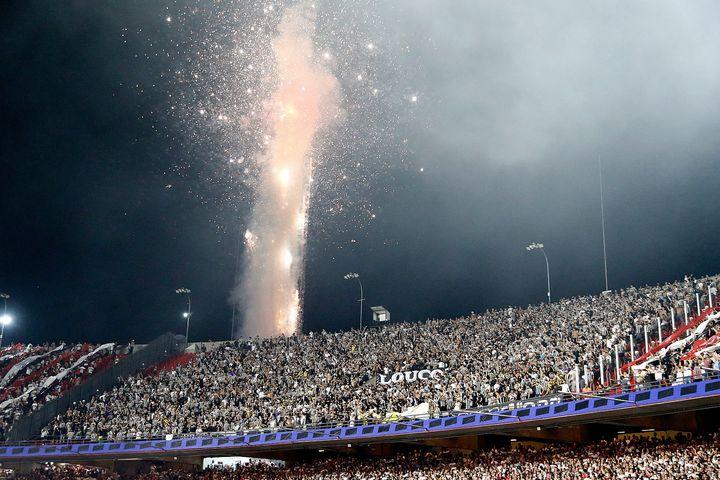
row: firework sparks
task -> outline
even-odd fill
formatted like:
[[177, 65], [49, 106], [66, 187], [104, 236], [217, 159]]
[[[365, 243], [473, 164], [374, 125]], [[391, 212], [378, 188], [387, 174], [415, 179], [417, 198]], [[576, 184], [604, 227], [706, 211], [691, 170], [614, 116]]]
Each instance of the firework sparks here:
[[[236, 248], [238, 221], [244, 233], [244, 268], [238, 270], [230, 301], [238, 306], [244, 328], [235, 335], [275, 335], [299, 331], [303, 310], [305, 264], [316, 261], [321, 254], [332, 259], [336, 251], [363, 242], [372, 232], [371, 224], [381, 216], [382, 205], [369, 198], [376, 193], [388, 194], [396, 189], [395, 177], [413, 169], [408, 159], [412, 149], [403, 130], [419, 112], [425, 100], [414, 102], [417, 66], [408, 53], [407, 41], [386, 25], [380, 16], [382, 3], [375, 0], [341, 0], [314, 5], [290, 0], [268, 1], [254, 0], [247, 2], [189, 2], [163, 8], [157, 20], [174, 40], [169, 44], [157, 44], [144, 29], [121, 28], [122, 42], [145, 43], [145, 53], [135, 55], [139, 62], [166, 61], [165, 71], [149, 85], [138, 83], [124, 86], [139, 96], [147, 95], [150, 89], [167, 97], [165, 108], [157, 112], [143, 112], [139, 119], [154, 118], [153, 128], [169, 138], [182, 134], [175, 147], [175, 159], [165, 173], [165, 195], [190, 195], [211, 212], [210, 225], [220, 242]], [[312, 241], [306, 246], [306, 236], [311, 234]], [[333, 121], [332, 129], [321, 128]]]
[[257, 162], [262, 166], [260, 185], [250, 224], [253, 244], [248, 246], [248, 261], [240, 288], [245, 312], [244, 335], [251, 336], [291, 335], [298, 331], [302, 309], [300, 287], [303, 271], [307, 214], [310, 199], [309, 188], [313, 165], [313, 143], [319, 130], [326, 126], [336, 107], [337, 80], [318, 63], [311, 39], [314, 29], [313, 10], [302, 4], [286, 10], [278, 28], [278, 35], [272, 45], [276, 64], [276, 87], [265, 107], [268, 124], [267, 150]]

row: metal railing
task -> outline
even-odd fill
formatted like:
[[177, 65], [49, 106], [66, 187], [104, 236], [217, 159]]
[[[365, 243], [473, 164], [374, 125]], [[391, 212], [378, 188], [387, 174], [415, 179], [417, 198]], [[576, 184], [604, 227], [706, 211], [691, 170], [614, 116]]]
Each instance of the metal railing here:
[[[307, 424], [300, 426], [284, 426], [255, 429], [207, 432], [191, 432], [179, 434], [163, 433], [157, 433], [148, 435], [118, 436], [106, 437], [102, 436], [92, 437], [47, 437], [15, 442], [2, 442], [1, 445], [26, 446], [30, 445], [77, 444], [91, 444], [109, 442], [134, 442], [161, 441], [200, 437], [207, 438], [254, 435], [273, 433], [300, 432], [333, 428], [372, 426], [398, 422], [411, 424], [419, 420], [427, 420], [429, 415], [417, 415], [415, 416], [406, 416], [378, 418]], [[554, 394], [562, 396], [562, 403], [585, 398], [601, 398], [610, 396], [649, 390], [657, 388], [693, 383], [698, 381], [720, 379], [720, 371], [705, 369], [707, 373], [700, 378], [684, 378], [682, 382], [656, 381], [632, 385], [627, 384], [623, 385], [616, 384], [599, 390], [580, 392], [557, 392]], [[496, 415], [510, 417], [515, 417], [507, 413], [513, 410], [527, 408], [531, 405], [522, 406], [545, 396], [519, 400], [515, 401], [515, 406], [507, 409], [507, 403], [457, 410], [440, 411], [436, 418], [474, 414]], [[506, 408], [493, 409], [502, 406]]]

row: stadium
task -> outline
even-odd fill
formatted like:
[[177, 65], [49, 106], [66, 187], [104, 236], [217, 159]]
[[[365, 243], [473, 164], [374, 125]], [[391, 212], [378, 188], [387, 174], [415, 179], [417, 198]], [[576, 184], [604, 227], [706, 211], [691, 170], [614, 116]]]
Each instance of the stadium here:
[[[389, 478], [409, 471], [419, 478], [493, 478], [541, 473], [555, 477], [616, 473], [634, 476], [641, 461], [643, 475], [674, 475], [679, 461], [685, 471], [703, 479], [717, 474], [717, 435], [720, 401], [720, 311], [715, 305], [719, 276], [573, 298], [521, 309], [504, 309], [460, 318], [385, 325], [375, 329], [203, 344], [187, 344], [184, 337], [167, 334], [146, 345], [10, 345], [3, 348], [3, 421], [7, 442], [0, 450], [3, 466], [25, 471], [35, 464], [54, 463], [42, 478], [62, 478], [64, 469], [78, 468], [132, 474], [140, 478]], [[205, 458], [239, 457], [263, 459], [224, 473], [190, 473], [201, 467]]]
[[25, 0], [3, 4], [0, 79], [0, 401], [0, 480], [385, 480], [720, 479], [720, 196], [720, 63], [720, 5], [710, 0], [504, 2], [464, 0], [159, 0], [37, 2]]

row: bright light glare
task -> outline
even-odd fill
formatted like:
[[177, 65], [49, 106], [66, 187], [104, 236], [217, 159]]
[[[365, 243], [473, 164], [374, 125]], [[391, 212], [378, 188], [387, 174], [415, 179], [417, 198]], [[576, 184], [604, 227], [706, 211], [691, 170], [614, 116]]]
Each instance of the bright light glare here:
[[284, 267], [286, 268], [290, 268], [292, 264], [293, 258], [291, 252], [286, 248], [282, 250], [281, 255], [281, 261]]
[[279, 182], [283, 187], [287, 187], [289, 185], [291, 176], [289, 169], [285, 168], [281, 170], [277, 173], [277, 178]]
[[4, 325], [2, 326], [12, 323], [13, 319], [14, 318], [10, 315], [8, 314], [4, 314], [0, 316], [0, 324]]
[[189, 313], [187, 312], [183, 312], [182, 316], [184, 317], [182, 318], [187, 318], [189, 317]]

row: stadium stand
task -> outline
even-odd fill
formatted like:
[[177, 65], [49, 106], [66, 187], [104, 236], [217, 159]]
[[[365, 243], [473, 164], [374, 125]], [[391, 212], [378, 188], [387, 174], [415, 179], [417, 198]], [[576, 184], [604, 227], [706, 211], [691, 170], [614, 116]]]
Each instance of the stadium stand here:
[[115, 344], [94, 345], [86, 344], [46, 344], [38, 346], [15, 344], [0, 350], [0, 435], [4, 433], [16, 419], [36, 410], [42, 405], [58, 397], [70, 388], [81, 383], [87, 378], [97, 372], [103, 370], [118, 358]]
[[[472, 410], [560, 392], [626, 388], [636, 382], [676, 383], [701, 378], [708, 369], [720, 370], [720, 358], [712, 345], [683, 360], [702, 337], [717, 333], [718, 314], [709, 305], [717, 292], [718, 276], [699, 279], [688, 277], [680, 282], [572, 298], [549, 304], [490, 311], [450, 320], [431, 320], [335, 333], [317, 332], [285, 338], [241, 340], [199, 354], [174, 369], [134, 375], [112, 389], [87, 400], [79, 401], [43, 429], [43, 438], [86, 439], [137, 439], [206, 432], [235, 432], [262, 429], [303, 428], [313, 424], [389, 420], [411, 416], [435, 417], [452, 412]], [[659, 338], [685, 326], [685, 313], [690, 311], [682, 345], [675, 349], [665, 348]], [[645, 342], [645, 332], [658, 343]], [[636, 359], [647, 351], [641, 362]]]
[[[702, 437], [691, 438], [681, 435], [663, 437], [653, 434], [621, 438], [582, 445], [521, 446], [468, 453], [449, 452], [442, 449], [415, 449], [386, 458], [363, 458], [344, 455], [326, 457], [279, 467], [264, 463], [251, 464], [234, 469], [216, 468], [199, 471], [153, 469], [147, 473], [122, 477], [131, 480], [227, 480], [254, 479], [267, 480], [290, 479], [341, 480], [381, 480], [407, 479], [426, 480], [483, 479], [493, 480], [522, 479], [661, 479], [668, 478], [701, 479], [719, 478], [720, 474], [720, 435], [716, 432]], [[121, 477], [111, 473], [105, 474], [102, 469], [63, 465], [47, 465], [29, 474], [16, 476], [16, 480], [64, 480], [81, 478], [116, 479]]]
[[[127, 355], [117, 356], [111, 362], [107, 358], [99, 361], [98, 365], [105, 365], [104, 371], [95, 371], [91, 377], [85, 372], [59, 396], [44, 399], [45, 403], [16, 418], [6, 433], [6, 438], [12, 441], [18, 441], [41, 436], [44, 427], [55, 417], [64, 413], [70, 406], [105, 392], [131, 375], [148, 370], [152, 366], [159, 365], [171, 358], [180, 355], [187, 345], [184, 337], [166, 333], [139, 349], [132, 341], [127, 347], [122, 348], [122, 353], [127, 352]], [[84, 355], [72, 365], [58, 374], [48, 378], [54, 382], [62, 379], [72, 372], [80, 372], [81, 363], [93, 358], [102, 351], [111, 348], [112, 344], [106, 344], [97, 347]]]

